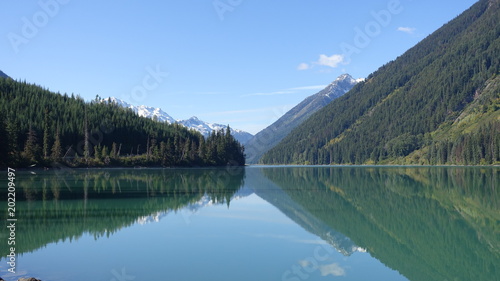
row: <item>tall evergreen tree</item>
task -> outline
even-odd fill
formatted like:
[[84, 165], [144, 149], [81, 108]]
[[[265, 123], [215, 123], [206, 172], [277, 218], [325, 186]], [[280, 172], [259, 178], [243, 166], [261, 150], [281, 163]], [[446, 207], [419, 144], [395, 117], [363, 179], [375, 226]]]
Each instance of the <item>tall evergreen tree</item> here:
[[8, 163], [9, 153], [9, 141], [7, 131], [7, 127], [6, 120], [4, 119], [3, 115], [0, 114], [0, 167], [6, 167]]
[[110, 154], [110, 158], [114, 159], [118, 156], [117, 145], [114, 141], [112, 144], [112, 146]]
[[87, 113], [87, 108], [85, 105], [85, 109], [84, 128], [84, 149], [83, 153], [84, 159], [87, 163], [90, 157], [90, 146], [91, 146], [89, 138], [88, 120]]
[[49, 113], [48, 108], [45, 108], [44, 113], [43, 132], [43, 155], [44, 159], [48, 159], [49, 157], [50, 144], [49, 143]]
[[29, 164], [38, 163], [39, 153], [39, 148], [36, 131], [34, 129], [33, 130], [31, 124], [30, 126], [27, 135], [27, 139], [25, 144], [24, 147], [23, 153], [23, 157], [28, 163]]
[[20, 159], [19, 154], [18, 136], [17, 132], [18, 128], [15, 122], [10, 119], [6, 119], [6, 138], [8, 141], [8, 155], [7, 159], [10, 164], [13, 165], [17, 165]]
[[57, 162], [61, 162], [62, 160], [62, 146], [60, 138], [59, 125], [58, 125], [56, 129], [56, 133], [54, 138], [54, 142], [52, 148], [52, 153], [51, 155], [52, 161]]

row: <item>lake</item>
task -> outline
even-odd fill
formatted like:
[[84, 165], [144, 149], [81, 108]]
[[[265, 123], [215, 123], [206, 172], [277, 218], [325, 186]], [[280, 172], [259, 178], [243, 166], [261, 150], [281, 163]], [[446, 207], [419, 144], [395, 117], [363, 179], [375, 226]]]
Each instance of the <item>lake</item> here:
[[[83, 280], [126, 281], [139, 280], [215, 280], [219, 281], [270, 280], [294, 281], [307, 280], [465, 280], [486, 281], [499, 280], [500, 272], [500, 167], [273, 167], [251, 166], [244, 168], [189, 169], [92, 169], [16, 172], [16, 227], [15, 232], [16, 274], [8, 273], [9, 239], [7, 195], [2, 193], [0, 209], [3, 226], [0, 236], [0, 276], [7, 281], [29, 276], [46, 281]], [[0, 181], [2, 188], [8, 186], [6, 173]]]

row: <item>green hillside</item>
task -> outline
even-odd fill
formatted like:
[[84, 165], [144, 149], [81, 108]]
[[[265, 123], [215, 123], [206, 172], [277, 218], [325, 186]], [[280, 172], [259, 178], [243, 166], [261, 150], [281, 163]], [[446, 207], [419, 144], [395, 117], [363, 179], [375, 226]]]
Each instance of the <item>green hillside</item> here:
[[177, 124], [162, 123], [138, 116], [131, 110], [122, 108], [117, 105], [102, 102], [98, 97], [93, 102], [85, 102], [82, 98], [54, 93], [36, 85], [15, 81], [9, 78], [0, 78], [0, 167], [53, 166], [67, 165], [73, 167], [107, 166], [221, 166], [229, 164], [234, 165], [244, 165], [245, 162], [242, 145], [235, 140], [228, 130], [214, 133], [206, 139], [199, 133], [185, 128]]
[[247, 162], [253, 164], [257, 163], [262, 156], [264, 154], [276, 145], [294, 129], [316, 112], [328, 104], [333, 100], [343, 95], [354, 86], [357, 82], [353, 77], [348, 74], [343, 74], [322, 90], [317, 93], [306, 98], [300, 103], [287, 112], [275, 122], [258, 133], [245, 144], [246, 152]]
[[289, 134], [283, 141], [262, 157], [261, 162], [268, 164], [301, 163], [312, 164], [385, 164], [389, 163], [406, 164], [490, 164], [500, 163], [500, 87], [498, 75], [500, 68], [500, 0], [481, 0], [459, 16], [423, 40], [407, 52], [370, 75], [365, 82], [357, 85], [348, 93], [319, 111]]

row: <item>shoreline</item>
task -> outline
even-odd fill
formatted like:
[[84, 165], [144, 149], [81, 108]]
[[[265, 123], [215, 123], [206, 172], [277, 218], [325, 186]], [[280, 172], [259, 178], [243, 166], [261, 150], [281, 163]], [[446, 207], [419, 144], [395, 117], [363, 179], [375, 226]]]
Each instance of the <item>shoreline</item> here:
[[[233, 166], [229, 165], [225, 166], [173, 166], [169, 167], [153, 166], [137, 166], [133, 167], [127, 166], [111, 166], [99, 167], [101, 166], [79, 167], [62, 166], [52, 167], [30, 167], [14, 168], [16, 171], [27, 172], [60, 171], [65, 170], [116, 170], [123, 169], [146, 170], [153, 170], [184, 169], [188, 170], [193, 169], [193, 170], [200, 169], [241, 168], [288, 168], [312, 168], [316, 167], [327, 168], [327, 167], [334, 168], [499, 168], [500, 165], [419, 165], [415, 164], [401, 165], [382, 164], [378, 165], [374, 164], [370, 164], [362, 165], [364, 164], [349, 165], [345, 164], [341, 165], [340, 164], [334, 165], [312, 165], [290, 164], [274, 164], [270, 165], [264, 164], [246, 164], [243, 166]], [[2, 169], [7, 169], [7, 167], [3, 167]]]

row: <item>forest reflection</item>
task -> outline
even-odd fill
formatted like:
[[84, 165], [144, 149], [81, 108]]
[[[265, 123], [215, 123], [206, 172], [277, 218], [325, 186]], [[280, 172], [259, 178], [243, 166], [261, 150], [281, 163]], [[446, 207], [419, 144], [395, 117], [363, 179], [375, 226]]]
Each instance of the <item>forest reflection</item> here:
[[282, 188], [287, 195], [318, 220], [350, 238], [353, 243], [367, 251], [386, 265], [398, 271], [411, 280], [494, 280], [500, 275], [500, 190], [500, 168], [424, 167], [373, 167], [308, 167], [286, 168], [262, 168], [262, 173], [269, 179]]
[[[134, 224], [140, 218], [163, 212], [174, 212], [202, 200], [207, 200], [214, 204], [230, 204], [230, 199], [244, 183], [245, 169], [240, 167], [225, 168], [183, 169], [116, 169], [102, 170], [98, 169], [40, 172], [34, 175], [29, 173], [19, 173], [16, 180], [17, 192], [17, 254], [33, 251], [49, 243], [77, 239], [86, 232], [97, 238], [110, 235], [124, 227]], [[0, 213], [6, 219], [6, 206], [1, 208]], [[2, 246], [0, 254], [7, 255], [7, 249]], [[6, 198], [1, 198], [1, 202], [6, 202]]]

